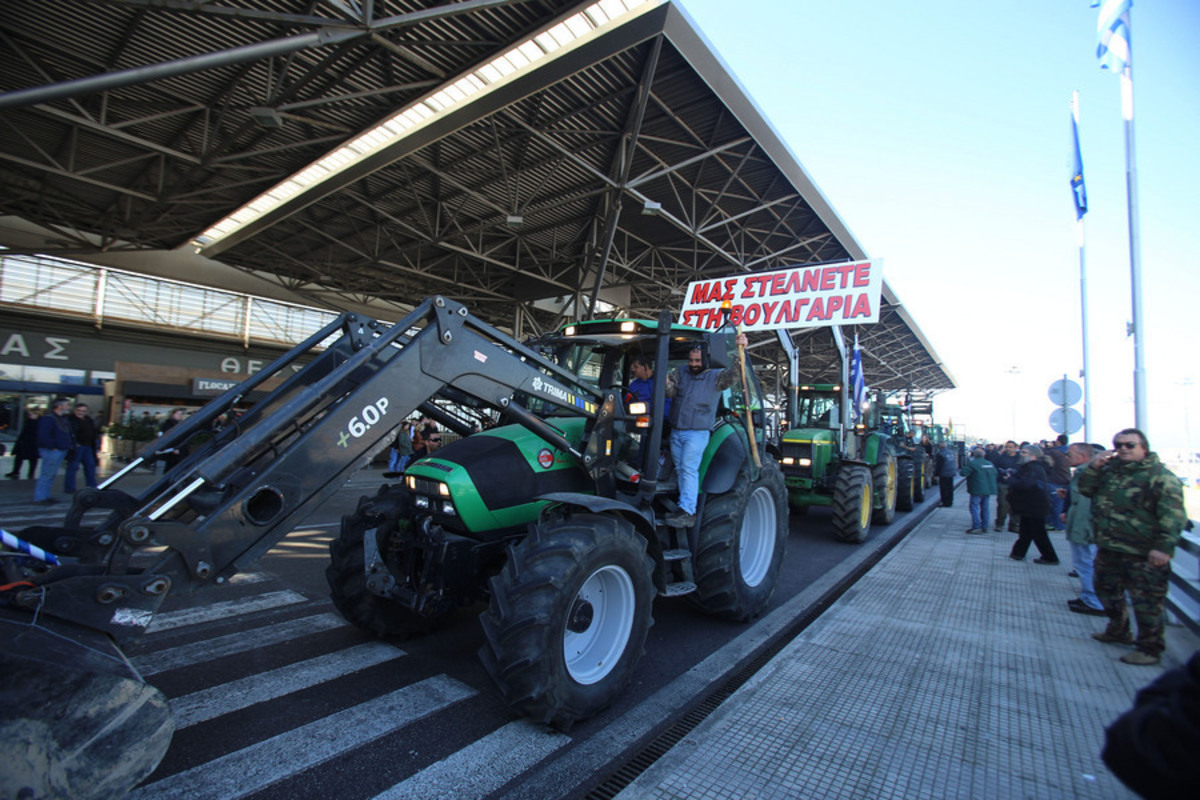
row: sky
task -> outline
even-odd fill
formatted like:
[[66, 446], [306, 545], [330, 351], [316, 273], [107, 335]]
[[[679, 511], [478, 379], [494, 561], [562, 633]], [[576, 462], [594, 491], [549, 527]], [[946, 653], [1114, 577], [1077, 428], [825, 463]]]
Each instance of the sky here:
[[[935, 416], [969, 439], [1051, 439], [1049, 386], [1064, 376], [1082, 384], [1080, 249], [1070, 186], [1070, 103], [1072, 91], [1080, 91], [1080, 138], [1089, 208], [1084, 220], [1091, 377], [1091, 441], [1107, 443], [1118, 429], [1134, 425], [1134, 347], [1125, 330], [1132, 317], [1125, 133], [1118, 76], [1101, 68], [1096, 56], [1098, 11], [1085, 0], [1013, 0], [1001, 4], [976, 0], [678, 0], [871, 257], [883, 260], [884, 276], [961, 387], [935, 397]], [[1194, 193], [1200, 182], [1200, 3], [1195, 0], [1135, 0], [1131, 15], [1136, 181], [1140, 219], [1147, 434], [1157, 452], [1200, 446], [1200, 357], [1193, 334], [1200, 309], [1200, 227]]]

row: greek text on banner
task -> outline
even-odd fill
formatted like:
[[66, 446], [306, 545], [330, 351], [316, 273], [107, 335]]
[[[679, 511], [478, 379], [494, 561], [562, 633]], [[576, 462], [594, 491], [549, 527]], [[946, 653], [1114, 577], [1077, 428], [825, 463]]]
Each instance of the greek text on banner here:
[[878, 322], [882, 282], [882, 262], [878, 259], [871, 261], [848, 262], [829, 265], [799, 266], [770, 272], [748, 273], [726, 278], [696, 281], [689, 284], [679, 320], [682, 324], [716, 330], [723, 324], [722, 303], [727, 300], [731, 303], [730, 323], [745, 331], [765, 330], [873, 323]]

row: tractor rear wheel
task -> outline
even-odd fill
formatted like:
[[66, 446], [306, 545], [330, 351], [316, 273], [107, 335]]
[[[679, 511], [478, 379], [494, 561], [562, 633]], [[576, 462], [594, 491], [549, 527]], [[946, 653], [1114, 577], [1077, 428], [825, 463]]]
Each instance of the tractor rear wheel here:
[[331, 560], [325, 571], [332, 602], [345, 619], [356, 627], [380, 638], [402, 638], [431, 631], [440, 625], [448, 615], [422, 615], [396, 601], [378, 595], [368, 590], [365, 566], [365, 545], [369, 542], [374, 553], [387, 551], [387, 539], [405, 504], [405, 491], [399, 487], [383, 486], [375, 497], [361, 497], [354, 513], [342, 517], [340, 536], [329, 543]]
[[738, 621], [748, 620], [762, 613], [774, 592], [786, 547], [788, 533], [787, 494], [782, 474], [776, 465], [768, 461], [763, 466], [758, 480], [751, 482], [747, 468], [743, 466], [731, 491], [710, 498], [706, 504], [700, 525], [694, 567], [697, 591], [688, 597], [707, 614]]
[[894, 519], [897, 506], [897, 491], [898, 487], [897, 472], [897, 463], [894, 455], [888, 454], [881, 457], [879, 461], [871, 470], [873, 486], [877, 504], [873, 516], [873, 522], [883, 525], [890, 524]]
[[865, 540], [870, 529], [872, 513], [872, 484], [870, 471], [867, 467], [848, 463], [839, 469], [835, 481], [832, 513], [833, 532], [836, 539], [849, 543], [860, 543]]
[[897, 458], [898, 489], [897, 487], [896, 507], [897, 511], [911, 511], [914, 506], [914, 492], [915, 488], [914, 463], [912, 458]]
[[537, 720], [564, 729], [610, 705], [628, 685], [643, 652], [647, 633], [653, 622], [651, 612], [655, 589], [652, 577], [653, 566], [644, 541], [627, 521], [611, 515], [579, 513], [538, 524], [527, 537], [512, 547], [503, 570], [490, 580], [492, 595], [488, 610], [480, 618], [486, 642], [479, 652], [483, 665], [514, 709]]

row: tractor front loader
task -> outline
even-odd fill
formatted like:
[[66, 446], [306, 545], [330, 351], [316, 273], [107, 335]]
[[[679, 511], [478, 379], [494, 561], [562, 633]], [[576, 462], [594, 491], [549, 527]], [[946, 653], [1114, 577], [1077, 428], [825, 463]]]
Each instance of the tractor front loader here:
[[[139, 676], [120, 648], [143, 633], [167, 595], [220, 585], [261, 557], [385, 448], [406, 416], [466, 402], [498, 414], [503, 424], [462, 438], [417, 462], [344, 517], [326, 572], [333, 602], [351, 624], [385, 638], [433, 632], [460, 607], [484, 600], [482, 661], [506, 698], [519, 712], [563, 729], [609, 705], [629, 683], [644, 647], [655, 595], [687, 594], [700, 611], [742, 621], [762, 613], [774, 591], [787, 537], [786, 489], [778, 466], [747, 433], [741, 414], [764, 405], [756, 378], [726, 392], [702, 466], [700, 502], [693, 529], [670, 528], [662, 520], [676, 508], [674, 471], [661, 463], [666, 366], [699, 342], [715, 362], [731, 357], [730, 334], [672, 325], [671, 319], [594, 321], [571, 326], [537, 341], [521, 344], [444, 297], [431, 297], [393, 326], [347, 313], [259, 373], [201, 408], [99, 487], [77, 493], [62, 525], [42, 525], [17, 532], [22, 558], [6, 558], [0, 596], [0, 754], [4, 764], [0, 796], [94, 798], [120, 796], [152, 771], [167, 749], [173, 728], [166, 698]], [[653, 354], [658, 364], [650, 408], [625, 396], [633, 354]], [[185, 444], [191, 452], [145, 490], [126, 491], [135, 468]], [[253, 390], [266, 396], [235, 418]], [[214, 434], [212, 424], [223, 413], [235, 421]]]

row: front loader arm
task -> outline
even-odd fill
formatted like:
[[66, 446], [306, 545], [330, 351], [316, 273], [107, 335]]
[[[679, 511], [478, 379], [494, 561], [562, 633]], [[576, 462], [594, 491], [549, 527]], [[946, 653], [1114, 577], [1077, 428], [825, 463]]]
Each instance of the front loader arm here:
[[[598, 440], [611, 439], [615, 400], [491, 326], [471, 316], [463, 305], [433, 296], [391, 328], [355, 315], [342, 315], [339, 338], [315, 356], [313, 339], [287, 354], [250, 381], [227, 392], [160, 439], [143, 458], [193, 440], [220, 414], [232, 411], [250, 389], [278, 384], [235, 424], [206, 441], [148, 489], [135, 496], [121, 491], [128, 469], [76, 501], [114, 509], [106, 522], [94, 529], [39, 527], [21, 532], [22, 537], [65, 562], [33, 578], [33, 586], [6, 594], [7, 604], [103, 631], [123, 642], [143, 632], [167, 593], [222, 582], [255, 562], [384, 448], [403, 419], [448, 387], [503, 412], [578, 459], [597, 478], [603, 470], [607, 448]], [[593, 420], [590, 444], [581, 452], [550, 425], [513, 402], [514, 393], [536, 397]], [[79, 520], [82, 509], [74, 508], [68, 519]]]

